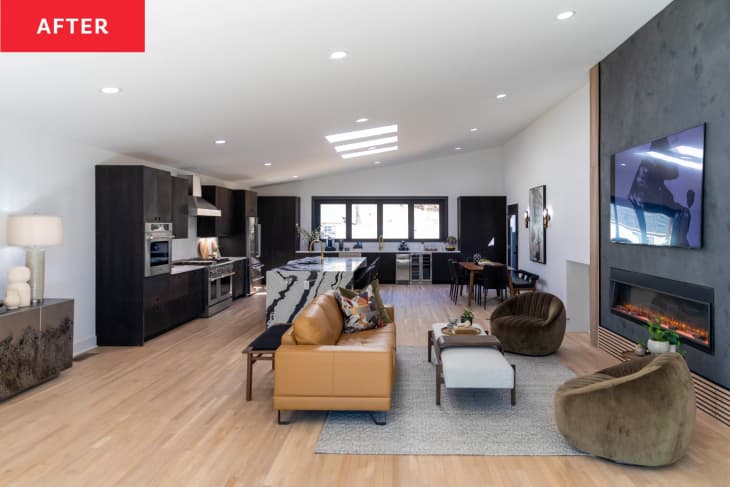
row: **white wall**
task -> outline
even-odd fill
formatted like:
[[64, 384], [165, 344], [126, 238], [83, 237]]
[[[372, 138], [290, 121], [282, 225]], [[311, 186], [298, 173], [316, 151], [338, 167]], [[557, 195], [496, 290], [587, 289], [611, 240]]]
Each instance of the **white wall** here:
[[63, 217], [64, 245], [47, 249], [46, 262], [46, 297], [75, 298], [74, 351], [78, 352], [95, 346], [95, 316], [94, 165], [116, 156], [110, 152], [51, 137], [47, 134], [17, 128], [15, 124], [0, 121], [0, 294], [5, 295], [7, 269], [16, 265], [24, 265], [24, 250], [5, 246], [7, 215], [17, 213], [47, 213]]
[[[529, 258], [528, 232], [521, 224], [519, 235], [519, 267], [541, 275], [540, 287], [567, 301], [567, 261], [590, 264], [589, 161], [590, 148], [589, 135], [589, 88], [587, 81], [584, 86], [542, 115], [504, 145], [506, 192], [509, 204], [518, 203], [520, 219], [529, 202], [528, 192], [531, 187], [546, 185], [547, 205], [552, 215], [546, 238], [546, 264], [531, 262]], [[569, 329], [588, 331], [588, 323], [579, 323], [570, 321]], [[571, 309], [568, 303], [568, 317], [571, 317]]]
[[301, 225], [307, 229], [311, 228], [311, 196], [448, 196], [448, 234], [457, 236], [457, 197], [463, 195], [504, 195], [504, 167], [501, 148], [485, 150], [390, 166], [386, 165], [288, 183], [254, 188], [260, 196], [299, 196], [301, 200]]

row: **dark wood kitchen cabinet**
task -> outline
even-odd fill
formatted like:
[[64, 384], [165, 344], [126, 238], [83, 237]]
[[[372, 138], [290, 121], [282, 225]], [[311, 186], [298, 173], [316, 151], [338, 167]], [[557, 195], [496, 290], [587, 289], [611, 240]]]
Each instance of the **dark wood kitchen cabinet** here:
[[145, 221], [171, 221], [173, 177], [168, 173], [140, 165], [98, 165], [95, 169], [95, 211], [96, 313], [95, 320], [98, 346], [141, 346], [146, 338], [194, 318], [202, 313], [206, 288], [202, 271], [175, 275], [166, 274], [145, 278]]
[[507, 216], [506, 201], [506, 196], [463, 196], [458, 198], [457, 220], [458, 228], [459, 247], [465, 259], [470, 260], [473, 253], [479, 253], [482, 257], [501, 263], [506, 263]]
[[142, 165], [143, 185], [143, 196], [144, 218], [145, 222], [172, 222], [172, 177], [169, 172], [147, 167]]
[[186, 178], [172, 177], [172, 214], [173, 232], [176, 239], [188, 238], [188, 221], [189, 215], [188, 204], [189, 182]]
[[295, 253], [299, 248], [299, 237], [296, 228], [300, 220], [300, 198], [285, 196], [260, 196], [257, 201], [258, 211], [258, 218], [261, 230], [261, 240], [260, 259], [267, 270], [280, 266], [297, 257]]
[[235, 260], [233, 263], [234, 274], [233, 279], [233, 300], [250, 294], [250, 287], [249, 264], [247, 258]]
[[209, 202], [216, 206], [221, 212], [221, 217], [198, 217], [198, 237], [227, 237], [239, 232], [239, 225], [235, 210], [234, 190], [218, 186], [211, 186], [207, 185], [202, 187], [202, 197]]
[[192, 320], [201, 315], [204, 309], [205, 269], [200, 269], [173, 275], [163, 275], [146, 278], [144, 284], [144, 336], [145, 340], [156, 336], [172, 328]]
[[377, 253], [363, 253], [362, 256], [366, 258], [368, 265], [372, 264], [377, 258], [380, 258], [378, 271], [379, 275], [379, 283], [384, 284], [394, 284], [396, 271], [395, 264], [395, 253], [389, 252], [379, 252]]
[[257, 193], [249, 190], [241, 191], [243, 194], [245, 203], [244, 206], [244, 212], [246, 217], [258, 217], [257, 208]]
[[451, 274], [449, 268], [449, 259], [461, 260], [460, 253], [458, 252], [437, 252], [432, 254], [432, 284], [445, 284], [451, 282]]

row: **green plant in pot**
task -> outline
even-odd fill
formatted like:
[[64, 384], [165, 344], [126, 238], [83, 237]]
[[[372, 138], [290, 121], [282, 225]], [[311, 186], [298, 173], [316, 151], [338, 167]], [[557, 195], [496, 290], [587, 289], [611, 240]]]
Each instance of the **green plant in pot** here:
[[679, 335], [676, 330], [672, 329], [666, 329], [665, 332], [665, 336], [669, 345], [669, 352], [678, 352], [680, 346], [681, 340]]
[[467, 326], [470, 326], [473, 320], [474, 315], [471, 309], [471, 308], [466, 307], [468, 308], [464, 308], [460, 321]]
[[655, 354], [668, 353], [670, 348], [670, 343], [665, 329], [661, 325], [661, 317], [654, 317], [648, 322], [649, 338], [647, 342], [647, 348], [651, 353]]

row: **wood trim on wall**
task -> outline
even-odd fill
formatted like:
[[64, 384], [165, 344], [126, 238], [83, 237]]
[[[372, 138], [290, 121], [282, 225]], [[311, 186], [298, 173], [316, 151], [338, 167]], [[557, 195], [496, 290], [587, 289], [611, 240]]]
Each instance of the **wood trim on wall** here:
[[590, 131], [590, 286], [589, 297], [590, 341], [593, 346], [598, 346], [598, 328], [600, 320], [600, 216], [599, 211], [600, 207], [599, 192], [599, 121], [600, 107], [599, 96], [600, 90], [599, 65], [597, 64], [590, 69], [589, 76]]

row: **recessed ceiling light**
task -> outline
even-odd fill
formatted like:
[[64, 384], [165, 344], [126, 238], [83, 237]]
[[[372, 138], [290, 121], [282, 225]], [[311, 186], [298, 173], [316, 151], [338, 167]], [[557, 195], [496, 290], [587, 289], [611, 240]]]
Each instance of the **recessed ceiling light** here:
[[381, 161], [374, 161], [374, 165], [380, 165], [381, 163]]
[[215, 141], [215, 144], [221, 145], [226, 144], [227, 141], [223, 139], [220, 139]]
[[333, 60], [340, 60], [345, 58], [348, 56], [347, 52], [343, 51], [335, 51], [330, 54], [330, 59]]
[[454, 149], [458, 151], [463, 149], [461, 148], [463, 147], [458, 146], [454, 148]]
[[331, 143], [339, 142], [376, 136], [386, 134], [397, 133], [398, 129], [398, 125], [388, 125], [390, 126], [385, 126], [362, 130], [330, 135], [326, 136], [326, 140]]
[[99, 90], [104, 94], [117, 94], [121, 92], [121, 89], [117, 87], [104, 87]]
[[501, 93], [495, 96], [497, 97], [495, 98], [499, 99], [503, 99], [507, 97], [507, 94], [503, 93]]
[[384, 147], [358, 152], [353, 152], [342, 154], [342, 158], [346, 159], [371, 155], [387, 152], [398, 150], [398, 146], [387, 146], [389, 147]]
[[356, 123], [364, 123], [368, 121], [370, 119], [366, 118], [360, 118], [356, 120]]
[[358, 149], [364, 149], [371, 150], [377, 148], [377, 146], [398, 142], [398, 136], [391, 136], [375, 139], [371, 139], [364, 141], [335, 146], [335, 150], [338, 152], [345, 152]]
[[575, 15], [575, 11], [566, 11], [558, 14], [557, 17], [558, 20], [566, 20], [571, 18]]
[[264, 166], [272, 166], [272, 163], [268, 162], [264, 163]]
[[300, 177], [297, 175], [294, 175], [291, 177], [295, 179], [298, 178]]
[[478, 128], [474, 127], [475, 128], [471, 128], [470, 131], [471, 132], [477, 132], [478, 130]]

